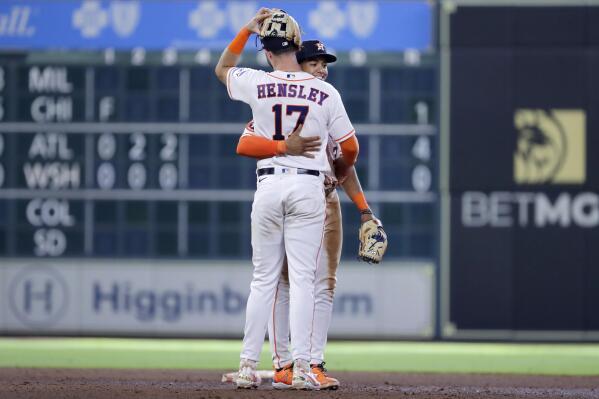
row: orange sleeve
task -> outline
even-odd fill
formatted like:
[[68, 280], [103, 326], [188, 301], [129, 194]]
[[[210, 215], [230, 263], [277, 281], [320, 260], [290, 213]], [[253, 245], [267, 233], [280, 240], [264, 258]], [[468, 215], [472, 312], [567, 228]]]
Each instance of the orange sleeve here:
[[269, 158], [278, 155], [283, 155], [286, 151], [286, 146], [285, 141], [273, 140], [258, 136], [247, 134], [240, 137], [237, 148], [237, 154], [240, 155], [260, 159]]
[[355, 135], [353, 135], [339, 144], [342, 152], [342, 156], [347, 166], [351, 166], [355, 164], [359, 151], [359, 144], [357, 139]]
[[356, 205], [360, 211], [366, 210], [370, 208], [366, 200], [365, 195], [363, 192], [359, 192], [351, 197], [352, 200]]
[[247, 28], [243, 27], [229, 45], [228, 50], [234, 54], [239, 55], [242, 53], [247, 41], [252, 33]]

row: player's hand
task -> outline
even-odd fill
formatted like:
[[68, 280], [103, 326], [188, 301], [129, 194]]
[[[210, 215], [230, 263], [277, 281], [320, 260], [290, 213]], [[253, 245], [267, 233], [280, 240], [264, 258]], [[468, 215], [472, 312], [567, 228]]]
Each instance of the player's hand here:
[[259, 9], [255, 16], [247, 23], [245, 27], [250, 31], [254, 33], [259, 34], [262, 23], [265, 19], [272, 15], [273, 11], [271, 9], [263, 7]]
[[303, 156], [309, 158], [315, 158], [314, 153], [320, 151], [321, 142], [319, 136], [314, 136], [304, 137], [300, 136], [301, 131], [303, 127], [303, 124], [300, 124], [288, 137], [285, 141], [287, 149], [286, 154], [289, 155]]
[[326, 197], [337, 188], [338, 182], [336, 178], [334, 177], [330, 177], [329, 175], [325, 175], [324, 185], [325, 187], [325, 197]]
[[378, 219], [371, 213], [361, 213], [360, 220], [361, 224], [366, 222], [370, 220], [373, 220], [378, 221], [379, 224], [382, 224], [379, 219]]

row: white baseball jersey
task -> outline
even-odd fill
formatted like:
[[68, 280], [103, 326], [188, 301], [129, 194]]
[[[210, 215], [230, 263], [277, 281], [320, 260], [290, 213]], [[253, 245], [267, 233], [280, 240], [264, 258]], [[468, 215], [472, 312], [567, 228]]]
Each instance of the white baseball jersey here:
[[[247, 68], [230, 68], [227, 77], [227, 89], [231, 99], [243, 101], [251, 106], [254, 118], [254, 134], [271, 139], [284, 140], [300, 122], [304, 124], [301, 136], [319, 136], [322, 143], [327, 143], [329, 138], [337, 144], [353, 136], [355, 131], [348, 116], [338, 91], [331, 85], [305, 72], [290, 72], [276, 71], [268, 73], [264, 71]], [[258, 168], [277, 166], [291, 167], [318, 170], [325, 173], [331, 172], [327, 156], [326, 145], [323, 145], [313, 159], [301, 156], [284, 155], [265, 159], [258, 161]]]

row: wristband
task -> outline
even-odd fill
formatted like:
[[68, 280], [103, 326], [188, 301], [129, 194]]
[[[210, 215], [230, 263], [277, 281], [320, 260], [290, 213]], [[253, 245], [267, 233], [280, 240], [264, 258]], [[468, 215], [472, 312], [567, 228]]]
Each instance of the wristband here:
[[369, 210], [369, 207], [364, 194], [363, 192], [360, 192], [351, 197], [352, 200], [356, 205], [360, 211]]
[[252, 32], [244, 27], [239, 32], [229, 45], [228, 50], [234, 54], [239, 55], [242, 53], [245, 46]]

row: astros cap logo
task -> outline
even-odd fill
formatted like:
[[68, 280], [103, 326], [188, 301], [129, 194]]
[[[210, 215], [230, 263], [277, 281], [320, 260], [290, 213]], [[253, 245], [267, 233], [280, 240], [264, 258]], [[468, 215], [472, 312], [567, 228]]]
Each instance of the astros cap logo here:
[[517, 109], [514, 115], [514, 124], [518, 135], [516, 148], [514, 154], [514, 182], [521, 184], [583, 184], [586, 179], [586, 116], [584, 110], [574, 109], [553, 109], [549, 110], [533, 109]]

